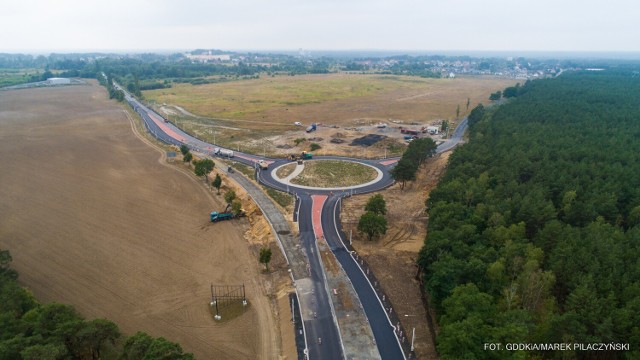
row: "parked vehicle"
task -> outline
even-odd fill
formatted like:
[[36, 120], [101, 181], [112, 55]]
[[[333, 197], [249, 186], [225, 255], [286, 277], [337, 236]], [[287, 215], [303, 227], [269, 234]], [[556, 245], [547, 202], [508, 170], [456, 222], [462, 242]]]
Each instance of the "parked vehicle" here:
[[408, 129], [401, 127], [400, 126], [400, 130], [402, 134], [414, 135], [418, 135], [420, 131]]
[[317, 124], [314, 123], [312, 124], [308, 127], [307, 126], [306, 132], [309, 133], [317, 130]]
[[294, 125], [297, 126], [302, 126], [302, 123], [300, 122], [294, 122]]
[[428, 126], [425, 131], [432, 135], [438, 135], [439, 133], [440, 127], [438, 126]]
[[210, 216], [211, 222], [215, 222], [225, 220], [229, 220], [234, 218], [235, 216], [230, 212], [221, 213], [217, 212], [213, 211], [215, 212], [211, 212]]

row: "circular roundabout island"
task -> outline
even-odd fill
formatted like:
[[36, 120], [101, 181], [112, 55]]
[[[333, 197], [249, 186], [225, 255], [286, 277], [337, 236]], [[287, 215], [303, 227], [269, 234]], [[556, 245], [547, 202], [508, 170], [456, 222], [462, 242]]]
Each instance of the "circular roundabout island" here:
[[319, 159], [317, 160], [306, 160], [303, 164], [292, 163], [281, 165], [272, 170], [271, 174], [276, 181], [293, 186], [301, 188], [326, 189], [342, 189], [362, 187], [376, 182], [383, 176], [382, 172], [377, 168], [366, 163], [347, 160]]

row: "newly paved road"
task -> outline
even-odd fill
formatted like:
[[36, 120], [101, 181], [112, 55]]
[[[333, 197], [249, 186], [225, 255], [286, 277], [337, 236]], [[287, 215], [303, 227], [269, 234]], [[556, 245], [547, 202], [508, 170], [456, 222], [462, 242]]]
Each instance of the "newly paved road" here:
[[[279, 190], [294, 193], [298, 196], [297, 220], [299, 225], [301, 245], [308, 257], [310, 283], [305, 285], [311, 292], [310, 296], [302, 297], [300, 306], [306, 329], [306, 340], [308, 344], [308, 354], [310, 359], [336, 359], [343, 358], [343, 354], [339, 331], [333, 314], [329, 291], [325, 285], [325, 277], [316, 242], [317, 232], [321, 231], [335, 256], [350, 279], [359, 297], [374, 334], [377, 347], [382, 359], [402, 359], [406, 358], [387, 315], [388, 310], [384, 308], [372, 286], [341, 238], [339, 222], [339, 202], [342, 197], [382, 190], [394, 183], [388, 171], [397, 162], [397, 158], [373, 161], [331, 156], [314, 158], [356, 161], [378, 168], [383, 171], [383, 176], [377, 183], [351, 190], [305, 189], [278, 182], [271, 174], [271, 170], [289, 161], [278, 159], [266, 159], [258, 156], [235, 151], [234, 160], [254, 167], [261, 158], [271, 162], [269, 170], [257, 172], [257, 180], [263, 184]], [[199, 152], [212, 155], [214, 146], [198, 139], [184, 132], [130, 96], [125, 92], [127, 101], [141, 116], [148, 130], [157, 138], [167, 143], [180, 146], [184, 144]], [[437, 153], [450, 150], [460, 142], [467, 125], [466, 117], [459, 125], [449, 141], [445, 142], [438, 147]], [[320, 214], [315, 215], [322, 226], [314, 232], [313, 223], [313, 195], [326, 195], [315, 200], [323, 199]], [[304, 299], [310, 299], [311, 304], [305, 303]]]

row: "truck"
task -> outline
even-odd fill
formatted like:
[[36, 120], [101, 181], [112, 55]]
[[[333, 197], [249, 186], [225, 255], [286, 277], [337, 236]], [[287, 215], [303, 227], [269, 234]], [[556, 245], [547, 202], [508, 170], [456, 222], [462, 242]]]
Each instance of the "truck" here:
[[262, 160], [260, 160], [259, 159], [258, 164], [261, 170], [266, 170], [268, 169], [268, 165], [269, 165], [266, 161]]
[[225, 220], [229, 220], [234, 218], [235, 217], [233, 213], [229, 212], [224, 212], [220, 213], [215, 211], [210, 213], [210, 218], [211, 222], [215, 222]]
[[221, 156], [227, 157], [229, 158], [234, 157], [234, 152], [231, 150], [225, 149], [221, 149], [218, 151], [218, 155]]
[[299, 155], [292, 154], [288, 156], [288, 160], [291, 161], [298, 161], [299, 164], [302, 164], [302, 160], [308, 160], [312, 159], [313, 155], [312, 153], [309, 153], [305, 151], [304, 151]]
[[317, 125], [316, 123], [312, 123], [311, 125], [306, 128], [306, 132], [309, 133], [317, 130]]
[[212, 222], [216, 222], [226, 220], [230, 220], [235, 218], [242, 217], [246, 215], [245, 211], [241, 209], [240, 210], [237, 214], [234, 214], [231, 210], [231, 204], [228, 204], [224, 210], [220, 212], [214, 211], [210, 213], [210, 221]]
[[428, 126], [425, 131], [432, 135], [438, 135], [439, 133], [440, 127], [438, 126]]
[[418, 135], [420, 131], [408, 129], [401, 127], [400, 126], [400, 130], [402, 134], [414, 135]]

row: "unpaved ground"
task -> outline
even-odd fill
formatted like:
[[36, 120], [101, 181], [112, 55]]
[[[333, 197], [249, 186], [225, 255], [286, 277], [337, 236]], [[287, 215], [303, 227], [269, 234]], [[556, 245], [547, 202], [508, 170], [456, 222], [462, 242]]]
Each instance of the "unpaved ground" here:
[[[208, 211], [222, 206], [221, 201], [202, 186], [192, 176], [166, 165], [159, 152], [134, 135], [131, 124], [120, 107], [109, 101], [103, 88], [94, 85], [0, 92], [0, 247], [11, 250], [22, 283], [44, 302], [54, 301], [72, 304], [87, 318], [106, 317], [117, 323], [123, 332], [131, 334], [139, 330], [177, 342], [200, 359], [278, 359], [280, 343], [276, 318], [262, 282], [265, 275], [242, 235], [248, 227], [248, 219], [213, 224], [208, 222]], [[211, 318], [208, 308], [211, 284], [245, 284], [250, 306], [249, 310], [233, 321], [217, 324]]]
[[[398, 154], [402, 152], [404, 143], [398, 127], [402, 126], [414, 129], [437, 124], [443, 119], [448, 119], [453, 129], [455, 117], [461, 118], [480, 102], [487, 104], [490, 93], [515, 85], [516, 80], [491, 77], [461, 77], [453, 79], [427, 79], [403, 76], [346, 74], [263, 77], [258, 79], [202, 85], [178, 84], [171, 88], [143, 92], [148, 99], [157, 101], [158, 110], [180, 126], [202, 138], [221, 145], [255, 153], [282, 156], [308, 150], [310, 143], [315, 142], [323, 147], [317, 154], [352, 155], [360, 157], [383, 157], [385, 150]], [[391, 137], [386, 143], [369, 148], [347, 146], [352, 140], [371, 133], [379, 134]], [[324, 124], [311, 134], [304, 133], [306, 126], [312, 123]], [[294, 140], [300, 138], [317, 138], [299, 144], [292, 149], [283, 149], [282, 146], [295, 146]], [[343, 135], [344, 144], [330, 143], [331, 137]], [[209, 119], [195, 118], [184, 113], [184, 109]], [[381, 130], [374, 126], [379, 123], [387, 123], [389, 127]], [[301, 122], [305, 126], [295, 126], [293, 122]], [[456, 116], [458, 106], [461, 112]]]
[[370, 195], [358, 196], [343, 200], [342, 217], [343, 227], [347, 233], [353, 230], [353, 244], [358, 253], [367, 261], [380, 281], [382, 287], [389, 296], [396, 312], [398, 313], [406, 331], [410, 333], [412, 328], [416, 328], [415, 350], [419, 359], [435, 359], [436, 355], [431, 332], [427, 325], [427, 314], [421, 298], [420, 285], [416, 279], [417, 269], [416, 261], [426, 235], [426, 226], [425, 201], [431, 189], [435, 187], [447, 164], [451, 152], [447, 152], [429, 160], [418, 172], [416, 181], [407, 183], [403, 191], [397, 184], [382, 193], [386, 201], [388, 211], [386, 216], [389, 226], [387, 234], [371, 242], [357, 233], [357, 221], [364, 211], [364, 206]]

